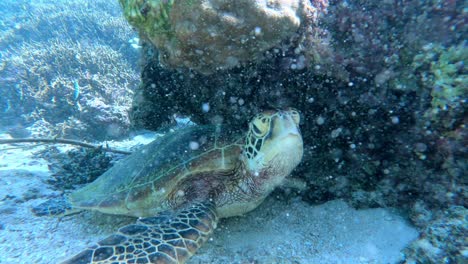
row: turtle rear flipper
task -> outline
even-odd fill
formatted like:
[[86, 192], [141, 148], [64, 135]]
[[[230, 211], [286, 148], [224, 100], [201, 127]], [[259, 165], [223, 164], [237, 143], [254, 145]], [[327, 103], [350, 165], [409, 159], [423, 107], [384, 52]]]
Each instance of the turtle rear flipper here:
[[61, 198], [53, 199], [49, 200], [34, 207], [30, 210], [37, 216], [60, 216], [67, 215], [72, 213], [77, 212], [77, 210], [73, 210], [72, 206], [68, 201], [66, 198], [62, 197]]
[[120, 228], [118, 232], [102, 240], [95, 245], [83, 251], [72, 258], [63, 263], [67, 264], [90, 263], [153, 263], [176, 264], [185, 263], [208, 238], [212, 233], [216, 226], [218, 219], [214, 205], [211, 201], [206, 203], [194, 203], [174, 213], [164, 213], [154, 217], [142, 218], [138, 220], [136, 224], [128, 225]]

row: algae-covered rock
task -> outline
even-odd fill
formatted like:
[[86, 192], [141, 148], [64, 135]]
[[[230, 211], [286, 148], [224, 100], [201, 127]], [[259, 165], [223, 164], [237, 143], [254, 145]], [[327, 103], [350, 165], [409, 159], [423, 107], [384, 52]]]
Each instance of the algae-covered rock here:
[[418, 54], [414, 56], [409, 73], [417, 79], [414, 83], [419, 87], [417, 92], [423, 97], [427, 97], [430, 101], [429, 106], [425, 112], [424, 118], [431, 123], [433, 127], [447, 134], [448, 131], [455, 131], [462, 123], [467, 108], [463, 105], [466, 103], [468, 91], [468, 73], [466, 66], [468, 59], [468, 49], [466, 45], [466, 40], [459, 43], [445, 46], [438, 43], [430, 43], [423, 46]]
[[466, 233], [468, 232], [467, 224], [468, 210], [462, 206], [452, 206], [439, 218], [428, 225], [422, 233], [421, 237], [410, 245], [405, 251], [407, 262], [405, 263], [465, 263], [468, 256], [467, 249]]
[[302, 0], [281, 1], [251, 0], [228, 1], [222, 0], [171, 0], [167, 1], [155, 0], [148, 1], [136, 0], [119, 0], [127, 19], [139, 32], [142, 37], [147, 39], [158, 48], [161, 63], [172, 68], [187, 67], [203, 73], [211, 73], [218, 69], [229, 69], [249, 61], [254, 61], [262, 58], [264, 52], [294, 35], [305, 21], [313, 17], [316, 9], [311, 6], [310, 1]]
[[438, 108], [444, 110], [450, 107], [455, 107], [465, 100], [468, 93], [468, 72], [465, 65], [468, 63], [468, 49], [465, 43], [456, 46], [452, 46], [447, 49], [438, 48], [439, 58], [431, 63], [431, 71], [434, 77], [434, 86], [431, 93], [432, 97], [432, 104], [433, 108]]

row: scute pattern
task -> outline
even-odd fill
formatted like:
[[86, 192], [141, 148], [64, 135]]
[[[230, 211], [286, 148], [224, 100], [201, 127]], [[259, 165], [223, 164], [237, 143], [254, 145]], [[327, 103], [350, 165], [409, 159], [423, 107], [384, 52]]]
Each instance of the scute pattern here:
[[173, 264], [183, 263], [194, 254], [197, 249], [206, 241], [216, 227], [217, 219], [214, 203], [210, 202], [204, 203], [196, 203], [170, 216], [166, 215], [163, 217], [151, 217], [138, 220], [137, 223], [120, 228], [118, 232], [97, 243], [98, 244], [85, 250], [64, 263], [72, 264], [85, 263], [122, 263], [150, 263]]
[[142, 217], [136, 223], [120, 228], [116, 234], [110, 236], [72, 258], [64, 263], [185, 263], [208, 238], [216, 226], [218, 217], [229, 217], [243, 214], [254, 209], [294, 168], [300, 162], [303, 152], [303, 144], [299, 129], [300, 118], [298, 112], [292, 109], [281, 111], [267, 111], [260, 114], [251, 121], [249, 131], [243, 136], [232, 129], [224, 129], [220, 126], [194, 127], [165, 134], [164, 138], [152, 142], [116, 164], [91, 184], [72, 193], [60, 201], [45, 203], [33, 210], [36, 214], [45, 215], [60, 214], [88, 209], [97, 210], [105, 213], [127, 215]]
[[[209, 126], [194, 126], [187, 129], [182, 129], [167, 133], [164, 137], [150, 143], [117, 163], [92, 183], [70, 194], [67, 198], [71, 207], [81, 210], [89, 209], [111, 214], [128, 215], [138, 217], [150, 217], [161, 211], [177, 208], [189, 202], [186, 197], [192, 197], [185, 188], [191, 187], [191, 183], [204, 179], [208, 183], [213, 182], [209, 179], [214, 175], [232, 173], [239, 162], [239, 156], [242, 150], [245, 139], [241, 134], [230, 131], [231, 129], [219, 126], [207, 125]], [[173, 193], [177, 193], [178, 190], [183, 190], [186, 195], [167, 197]], [[190, 148], [192, 142], [197, 142], [197, 148]], [[202, 190], [213, 188], [207, 184]], [[207, 197], [194, 196], [197, 199], [202, 200]], [[187, 183], [184, 187], [179, 183]]]

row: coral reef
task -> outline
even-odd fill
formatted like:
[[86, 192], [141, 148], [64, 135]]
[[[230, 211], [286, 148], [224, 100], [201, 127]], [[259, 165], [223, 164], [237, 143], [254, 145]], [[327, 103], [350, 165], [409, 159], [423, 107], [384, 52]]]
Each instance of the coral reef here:
[[[405, 210], [421, 232], [421, 238], [406, 250], [407, 262], [459, 262], [466, 258], [466, 239], [460, 235], [466, 233], [466, 210], [468, 206], [466, 125], [467, 61], [466, 35], [468, 31], [467, 14], [463, 1], [362, 0], [268, 1], [286, 4], [263, 14], [252, 5], [263, 1], [157, 1], [121, 0], [125, 15], [142, 37], [142, 83], [134, 92], [130, 119], [135, 127], [156, 130], [179, 117], [187, 117], [199, 124], [224, 122], [241, 129], [252, 115], [265, 108], [294, 106], [303, 114], [301, 127], [306, 148], [303, 162], [294, 174], [307, 182], [307, 190], [302, 192], [302, 199], [315, 204], [339, 197], [357, 208], [393, 206]], [[29, 10], [25, 12], [12, 11], [2, 15], [16, 18], [0, 25], [0, 105], [2, 125], [21, 122], [7, 130], [14, 136], [53, 135], [107, 139], [124, 135], [131, 125], [127, 113], [133, 88], [137, 85], [135, 41], [130, 28], [113, 5], [104, 1], [45, 4], [28, 1], [13, 1], [10, 6], [1, 1], [0, 9]], [[75, 181], [57, 176], [57, 187], [69, 187], [90, 180], [109, 164], [104, 155], [80, 153], [72, 156], [90, 165]], [[59, 172], [64, 175], [77, 171], [80, 163], [71, 162]], [[295, 6], [288, 12], [277, 11], [291, 4]], [[269, 20], [276, 11], [282, 15]], [[273, 34], [272, 28], [281, 30]]]
[[130, 104], [131, 88], [136, 86], [138, 82], [138, 77], [120, 53], [107, 46], [97, 45], [86, 46], [70, 41], [53, 39], [49, 41], [32, 44], [24, 44], [16, 50], [9, 53], [5, 59], [6, 65], [4, 72], [15, 72], [18, 79], [14, 79], [7, 82], [2, 91], [2, 104], [17, 104], [23, 107], [11, 107], [11, 115], [22, 115], [24, 122], [29, 123], [39, 120], [49, 123], [54, 127], [48, 136], [89, 137], [98, 139], [113, 138], [120, 136], [129, 128], [128, 116], [126, 111]]
[[[120, 13], [118, 3], [110, 4], [104, 1], [83, 1], [48, 3], [39, 3], [27, 1], [1, 2], [5, 11], [11, 10], [15, 17], [15, 26], [2, 32], [0, 46], [5, 48], [0, 59], [0, 106], [4, 114], [0, 122], [5, 125], [18, 124], [29, 129], [34, 136], [60, 136], [93, 139], [109, 139], [122, 136], [130, 127], [127, 110], [130, 106], [132, 89], [138, 85], [137, 63], [138, 53], [128, 42], [135, 35]], [[15, 12], [17, 7], [23, 12]]]
[[468, 62], [468, 48], [465, 43], [463, 43], [457, 46], [452, 46], [446, 50], [441, 51], [437, 60], [431, 63], [431, 71], [434, 76], [434, 87], [431, 93], [432, 97], [432, 107], [444, 110], [451, 108], [459, 107], [461, 103], [465, 100], [464, 96], [468, 95], [468, 71], [465, 66]]
[[299, 28], [309, 23], [312, 18], [317, 16], [317, 9], [312, 6], [308, 0], [281, 1], [248, 0], [232, 1], [211, 0], [169, 1], [151, 0], [153, 1], [119, 0], [126, 18], [139, 32], [142, 38], [148, 39], [152, 44], [158, 48], [160, 63], [173, 68], [187, 67], [206, 74], [215, 72], [217, 70], [229, 69], [247, 63], [251, 63], [262, 59], [264, 52], [279, 44], [284, 40], [294, 37]]
[[0, 10], [4, 11], [3, 21], [5, 30], [0, 31], [2, 35], [0, 43], [0, 49], [8, 50], [8, 49], [24, 42], [42, 42], [50, 39], [73, 40], [82, 44], [91, 43], [105, 45], [109, 46], [124, 53], [129, 58], [129, 62], [136, 66], [137, 59], [139, 54], [127, 42], [136, 35], [122, 16], [118, 3], [99, 0], [97, 1], [86, 1], [80, 0], [65, 2], [61, 1], [45, 2], [40, 2], [25, 0], [14, 1], [10, 0], [6, 0], [0, 3]]

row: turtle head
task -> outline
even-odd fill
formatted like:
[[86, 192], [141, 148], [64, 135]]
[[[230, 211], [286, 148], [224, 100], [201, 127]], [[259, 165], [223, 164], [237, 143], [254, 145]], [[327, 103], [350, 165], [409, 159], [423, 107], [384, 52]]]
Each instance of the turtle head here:
[[242, 156], [246, 169], [253, 177], [258, 179], [258, 182], [271, 191], [275, 187], [298, 165], [302, 158], [303, 152], [303, 143], [301, 134], [299, 129], [300, 117], [298, 111], [292, 108], [282, 110], [272, 110], [263, 112], [254, 117], [250, 123]]

